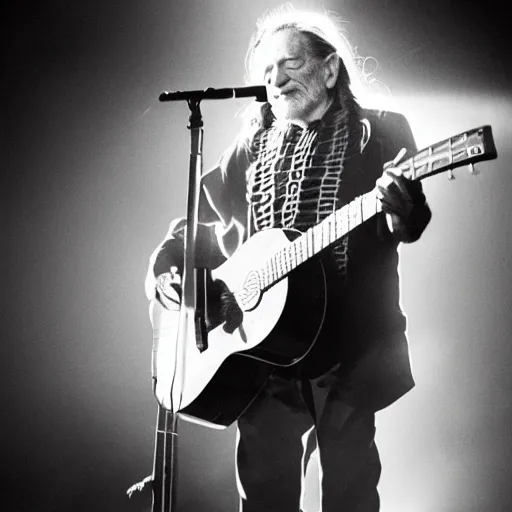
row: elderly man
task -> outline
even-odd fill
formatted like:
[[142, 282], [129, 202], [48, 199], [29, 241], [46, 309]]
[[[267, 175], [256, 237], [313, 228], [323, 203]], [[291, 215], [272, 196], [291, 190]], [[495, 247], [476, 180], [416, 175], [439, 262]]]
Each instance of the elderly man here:
[[[284, 9], [265, 17], [259, 24], [249, 50], [247, 61], [252, 81], [269, 85], [269, 101], [256, 113], [250, 127], [222, 157], [218, 166], [204, 175], [201, 220], [207, 224], [217, 223], [216, 233], [240, 233], [243, 239], [268, 228], [293, 228], [304, 231], [356, 197], [377, 186], [384, 213], [380, 213], [352, 231], [322, 254], [327, 267], [331, 262], [327, 310], [321, 334], [308, 356], [292, 367], [275, 369], [254, 401], [239, 419], [236, 451], [237, 477], [242, 512], [298, 512], [307, 459], [313, 445], [318, 447], [321, 467], [322, 511], [376, 511], [380, 508], [377, 487], [381, 467], [375, 441], [375, 412], [391, 404], [413, 387], [405, 330], [407, 322], [399, 304], [398, 243], [417, 241], [432, 216], [419, 183], [407, 180], [393, 165], [402, 149], [415, 153], [415, 144], [407, 121], [401, 114], [364, 109], [358, 104], [350, 84], [358, 85], [350, 52], [328, 17]], [[152, 259], [147, 283], [150, 298], [172, 308], [177, 301], [170, 288], [159, 286], [159, 276], [169, 273], [169, 266], [180, 266], [183, 222], [174, 223], [169, 238], [160, 245]]]

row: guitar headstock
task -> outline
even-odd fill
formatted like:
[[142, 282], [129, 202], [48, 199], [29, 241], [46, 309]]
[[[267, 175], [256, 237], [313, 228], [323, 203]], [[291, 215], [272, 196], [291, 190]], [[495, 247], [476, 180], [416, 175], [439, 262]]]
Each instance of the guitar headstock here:
[[490, 160], [497, 158], [497, 153], [493, 137], [491, 125], [484, 125], [459, 134], [432, 145], [420, 151], [411, 158], [403, 162], [400, 166], [406, 176], [412, 179], [422, 179], [446, 171], [450, 172], [449, 178], [453, 177], [451, 171], [456, 168], [468, 165], [471, 172], [475, 173], [473, 165], [478, 162]]

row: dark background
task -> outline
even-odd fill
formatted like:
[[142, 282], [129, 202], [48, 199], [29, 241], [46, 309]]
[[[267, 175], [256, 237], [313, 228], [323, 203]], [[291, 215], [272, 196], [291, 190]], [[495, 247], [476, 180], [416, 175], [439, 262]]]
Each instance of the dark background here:
[[[184, 214], [188, 160], [187, 106], [157, 102], [160, 91], [242, 85], [245, 50], [257, 16], [279, 2], [176, 0], [66, 2], [54, 0], [31, 6], [21, 1], [2, 7], [2, 169], [4, 205], [2, 312], [2, 509], [16, 511], [146, 511], [151, 501], [146, 492], [128, 501], [123, 492], [151, 471], [156, 406], [150, 384], [151, 331], [143, 285], [148, 255], [164, 235], [170, 219]], [[386, 105], [407, 114], [420, 147], [475, 126], [492, 124], [499, 155], [498, 160], [480, 164], [477, 178], [460, 168], [453, 183], [440, 174], [424, 184], [435, 217], [419, 243], [401, 248], [402, 302], [407, 312], [417, 388], [378, 417], [378, 438], [384, 469], [380, 487], [383, 512], [456, 512], [507, 511], [512, 506], [511, 397], [512, 386], [510, 226], [512, 185], [510, 175], [512, 103], [506, 3], [404, 0], [325, 2], [295, 1], [297, 7], [333, 9], [347, 20], [346, 33], [362, 55], [375, 57], [379, 63], [378, 78], [394, 93]], [[222, 512], [237, 509], [233, 462], [234, 427], [220, 432], [181, 422], [180, 439], [179, 511]], [[211, 166], [236, 133], [240, 122], [234, 116], [245, 100], [204, 104], [206, 166]], [[315, 511], [315, 490], [309, 491], [307, 512]]]

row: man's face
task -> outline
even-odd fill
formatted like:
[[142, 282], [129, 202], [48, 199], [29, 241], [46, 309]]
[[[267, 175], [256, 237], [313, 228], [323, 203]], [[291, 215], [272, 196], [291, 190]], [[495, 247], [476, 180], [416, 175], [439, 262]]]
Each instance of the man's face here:
[[265, 36], [256, 50], [254, 61], [256, 76], [269, 86], [269, 101], [276, 119], [296, 121], [306, 123], [321, 117], [329, 103], [328, 88], [326, 84], [325, 63], [321, 60], [311, 55], [307, 45], [307, 37], [295, 29], [289, 28]]

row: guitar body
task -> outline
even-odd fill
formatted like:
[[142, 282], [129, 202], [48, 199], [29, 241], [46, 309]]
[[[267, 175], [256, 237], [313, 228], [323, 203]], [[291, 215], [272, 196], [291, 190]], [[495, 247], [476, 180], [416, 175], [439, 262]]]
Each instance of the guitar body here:
[[[313, 345], [320, 331], [324, 319], [327, 302], [325, 273], [319, 258], [314, 258], [301, 265], [290, 274], [262, 293], [255, 307], [243, 312], [243, 322], [231, 333], [225, 332], [223, 323], [208, 333], [208, 348], [202, 352], [198, 350], [193, 339], [186, 340], [183, 379], [179, 393], [180, 399], [176, 411], [186, 420], [220, 428], [227, 427], [239, 417], [257, 395], [275, 366], [291, 366], [305, 357]], [[248, 273], [253, 269], [260, 268], [268, 258], [299, 233], [290, 230], [270, 229], [255, 234], [227, 261], [212, 272], [212, 278], [223, 282], [229, 290], [235, 294], [245, 286]], [[167, 368], [173, 368], [176, 361], [167, 361]], [[175, 389], [170, 391], [177, 397]]]
[[[262, 293], [254, 308], [244, 308], [244, 316], [242, 324], [231, 336], [230, 342], [237, 345], [236, 353], [278, 366], [289, 366], [301, 360], [310, 350], [319, 332], [324, 319], [326, 304], [326, 281], [324, 269], [319, 259], [315, 258], [306, 262], [284, 278]], [[301, 233], [293, 230], [269, 229], [255, 234], [225, 263], [212, 272], [212, 278], [223, 281], [231, 291], [236, 292], [246, 285], [248, 271], [264, 266], [265, 261]], [[226, 333], [221, 325], [209, 334], [214, 343], [218, 336], [222, 339], [226, 339]]]

